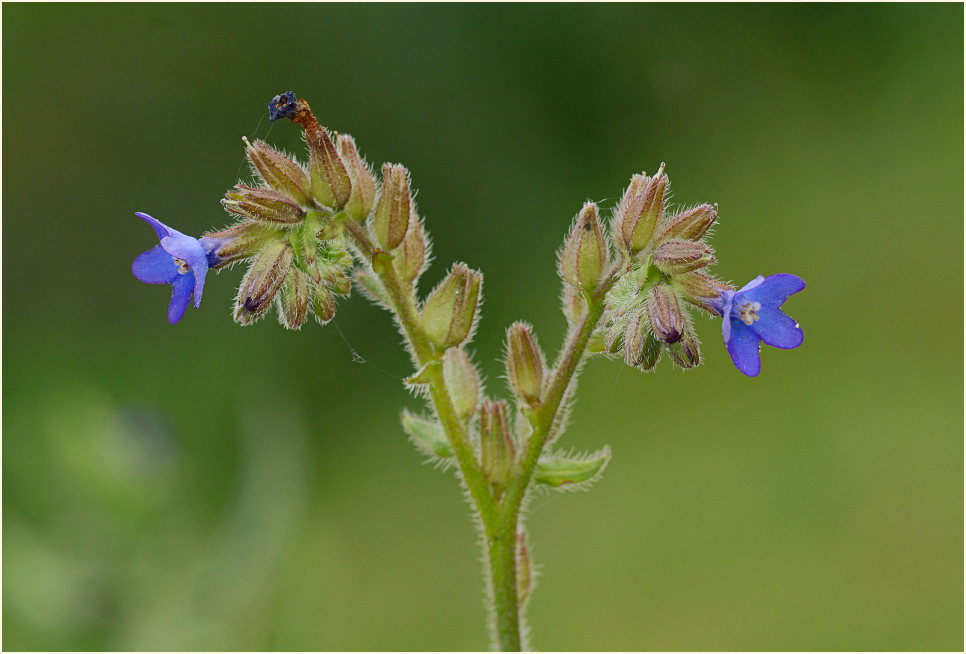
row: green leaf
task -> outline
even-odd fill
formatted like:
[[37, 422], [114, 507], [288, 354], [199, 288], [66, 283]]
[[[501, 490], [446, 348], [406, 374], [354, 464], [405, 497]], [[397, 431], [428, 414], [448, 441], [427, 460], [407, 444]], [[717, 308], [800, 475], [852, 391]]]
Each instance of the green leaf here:
[[454, 453], [442, 427], [439, 423], [415, 416], [404, 410], [401, 415], [401, 421], [404, 430], [418, 449], [426, 454], [443, 459], [453, 457]]
[[540, 458], [534, 476], [534, 481], [554, 488], [567, 487], [575, 487], [579, 485], [592, 483], [600, 474], [610, 458], [610, 450], [606, 448], [598, 452], [578, 457], [549, 456]]

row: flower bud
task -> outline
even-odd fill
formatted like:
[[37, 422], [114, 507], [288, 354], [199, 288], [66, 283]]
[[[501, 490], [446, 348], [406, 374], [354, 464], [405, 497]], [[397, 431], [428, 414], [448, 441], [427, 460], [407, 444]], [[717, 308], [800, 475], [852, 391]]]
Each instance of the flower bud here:
[[661, 350], [661, 343], [651, 330], [644, 307], [638, 307], [629, 314], [624, 334], [623, 345], [624, 358], [627, 364], [645, 371], [651, 370], [656, 364], [659, 358]]
[[300, 165], [285, 155], [272, 148], [265, 142], [258, 140], [253, 144], [243, 137], [246, 147], [246, 154], [254, 169], [266, 184], [276, 190], [288, 196], [296, 202], [302, 205], [308, 205], [311, 201], [311, 186], [307, 175]]
[[427, 250], [423, 227], [421, 221], [413, 210], [406, 235], [401, 244], [393, 253], [394, 265], [398, 274], [405, 282], [414, 283], [422, 272], [426, 261]]
[[305, 135], [310, 155], [309, 169], [313, 194], [321, 204], [337, 209], [344, 207], [351, 195], [352, 185], [348, 172], [327, 129], [316, 123], [311, 123], [305, 126]]
[[479, 376], [464, 348], [449, 348], [444, 355], [443, 362], [443, 372], [445, 383], [457, 414], [461, 420], [465, 421], [475, 414], [479, 401], [480, 387]]
[[271, 188], [256, 188], [240, 184], [233, 190], [228, 192], [221, 202], [229, 212], [260, 221], [288, 225], [296, 224], [302, 220], [305, 214], [301, 207], [287, 196]]
[[635, 253], [643, 249], [648, 245], [663, 214], [665, 196], [669, 178], [664, 173], [663, 162], [656, 174], [644, 181], [642, 176], [634, 175], [619, 209], [619, 214], [622, 240], [631, 253]]
[[369, 167], [364, 161], [358, 152], [355, 141], [351, 136], [339, 134], [336, 141], [337, 148], [345, 165], [351, 181], [351, 193], [348, 201], [345, 206], [346, 213], [353, 219], [357, 221], [364, 221], [367, 217], [375, 200], [376, 190], [375, 180]]
[[261, 252], [270, 241], [278, 240], [279, 233], [277, 229], [265, 223], [246, 221], [232, 226], [224, 230], [206, 233], [200, 240], [205, 250], [209, 252], [209, 268], [220, 268], [235, 261], [252, 257]]
[[314, 284], [312, 290], [311, 305], [316, 318], [321, 325], [325, 325], [334, 318], [336, 311], [335, 300], [330, 290], [323, 284]]
[[481, 463], [484, 474], [498, 489], [502, 489], [509, 480], [511, 470], [515, 454], [515, 448], [509, 429], [506, 404], [503, 400], [495, 402], [487, 398], [483, 402], [481, 410], [480, 431]]
[[658, 339], [667, 344], [674, 343], [681, 339], [685, 325], [685, 320], [677, 296], [671, 288], [664, 284], [657, 284], [648, 293], [645, 303], [645, 308], [651, 328]]
[[537, 343], [532, 333], [531, 327], [525, 323], [517, 322], [508, 329], [507, 338], [506, 371], [512, 389], [515, 395], [531, 407], [536, 406], [540, 401], [542, 392], [545, 363], [544, 356]]
[[482, 275], [478, 272], [470, 270], [465, 264], [457, 263], [449, 274], [432, 292], [427, 300], [422, 313], [422, 321], [425, 332], [431, 341], [442, 347], [451, 347], [464, 341], [469, 335], [473, 325], [482, 283]]
[[373, 225], [377, 241], [382, 249], [386, 251], [392, 251], [401, 243], [407, 233], [410, 216], [411, 200], [408, 171], [401, 165], [384, 164], [383, 169], [383, 183], [376, 206]]
[[280, 318], [283, 325], [289, 329], [299, 329], [303, 324], [307, 316], [311, 293], [310, 280], [306, 274], [294, 266], [279, 290], [280, 308]]
[[293, 261], [292, 247], [286, 242], [276, 241], [264, 249], [243, 278], [237, 297], [234, 319], [244, 325], [251, 324], [268, 308], [289, 272]]
[[687, 273], [671, 276], [671, 283], [675, 288], [682, 299], [704, 310], [713, 315], [722, 315], [716, 301], [723, 291], [735, 289], [731, 286], [700, 272], [693, 271]]
[[689, 241], [679, 241], [673, 240], [662, 243], [654, 252], [653, 261], [657, 268], [669, 275], [676, 275], [692, 271], [709, 265], [716, 261], [711, 249], [706, 245]]
[[673, 363], [684, 369], [696, 367], [700, 362], [699, 343], [690, 325], [687, 325], [680, 339], [673, 343], [666, 345], [667, 350]]
[[581, 319], [582, 312], [586, 305], [586, 301], [582, 295], [573, 286], [568, 283], [564, 283], [561, 298], [561, 308], [567, 320], [569, 325], [574, 325]]
[[560, 270], [564, 279], [572, 285], [585, 291], [594, 290], [609, 262], [607, 245], [598, 218], [598, 209], [595, 203], [587, 202], [576, 218], [560, 258]]
[[658, 241], [676, 240], [689, 241], [696, 241], [705, 236], [717, 219], [717, 207], [709, 204], [703, 204], [680, 213], [669, 220], [662, 228], [658, 237]]

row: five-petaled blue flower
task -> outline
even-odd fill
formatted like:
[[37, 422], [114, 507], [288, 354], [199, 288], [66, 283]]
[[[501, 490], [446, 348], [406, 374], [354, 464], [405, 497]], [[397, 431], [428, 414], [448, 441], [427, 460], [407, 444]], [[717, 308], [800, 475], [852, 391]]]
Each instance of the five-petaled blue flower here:
[[760, 341], [783, 350], [799, 347], [803, 341], [803, 333], [798, 323], [779, 309], [789, 296], [805, 289], [805, 282], [795, 274], [777, 274], [766, 277], [759, 276], [737, 291], [723, 291], [716, 303], [723, 317], [722, 334], [729, 353], [736, 367], [746, 375], [754, 377], [760, 373]]
[[172, 295], [168, 310], [168, 321], [172, 324], [177, 323], [182, 317], [193, 295], [196, 309], [200, 306], [207, 271], [209, 267], [211, 255], [202, 240], [195, 239], [169, 227], [147, 214], [139, 212], [135, 214], [147, 222], [154, 228], [160, 240], [160, 244], [138, 256], [132, 264], [132, 271], [136, 278], [143, 282], [151, 284], [171, 284], [173, 288]]

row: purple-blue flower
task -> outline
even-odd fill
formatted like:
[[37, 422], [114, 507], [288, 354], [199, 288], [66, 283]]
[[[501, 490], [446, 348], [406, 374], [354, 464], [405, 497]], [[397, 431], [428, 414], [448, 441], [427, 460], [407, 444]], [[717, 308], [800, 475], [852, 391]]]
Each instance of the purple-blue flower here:
[[777, 274], [766, 277], [759, 276], [737, 291], [723, 291], [716, 302], [723, 317], [722, 331], [724, 342], [735, 365], [745, 375], [754, 377], [760, 373], [760, 345], [762, 341], [771, 346], [783, 349], [791, 349], [800, 346], [803, 341], [803, 333], [798, 323], [780, 310], [787, 298], [805, 288], [805, 282], [794, 274]]
[[138, 256], [132, 264], [132, 271], [135, 277], [144, 283], [155, 284], [171, 284], [173, 288], [172, 295], [168, 310], [168, 321], [172, 324], [177, 323], [182, 317], [193, 295], [196, 309], [200, 306], [207, 271], [209, 267], [211, 254], [202, 242], [169, 227], [147, 214], [139, 212], [135, 214], [152, 226], [160, 240], [160, 244]]

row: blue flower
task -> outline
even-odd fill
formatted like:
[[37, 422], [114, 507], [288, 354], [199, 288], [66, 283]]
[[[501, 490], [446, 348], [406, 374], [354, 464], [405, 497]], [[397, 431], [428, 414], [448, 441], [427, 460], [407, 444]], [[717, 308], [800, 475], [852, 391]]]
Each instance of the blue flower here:
[[132, 264], [132, 271], [135, 277], [144, 283], [155, 284], [171, 284], [173, 288], [172, 295], [168, 310], [168, 322], [175, 325], [182, 317], [193, 295], [196, 309], [200, 306], [206, 276], [213, 254], [202, 240], [195, 239], [169, 227], [147, 214], [138, 212], [136, 215], [152, 225], [160, 240], [160, 244], [138, 256]]
[[805, 282], [794, 274], [777, 274], [766, 277], [759, 276], [737, 291], [723, 290], [716, 303], [723, 317], [722, 331], [724, 342], [735, 366], [746, 375], [754, 377], [760, 373], [760, 342], [782, 349], [794, 349], [803, 343], [803, 333], [798, 323], [779, 309], [789, 296], [805, 289]]

